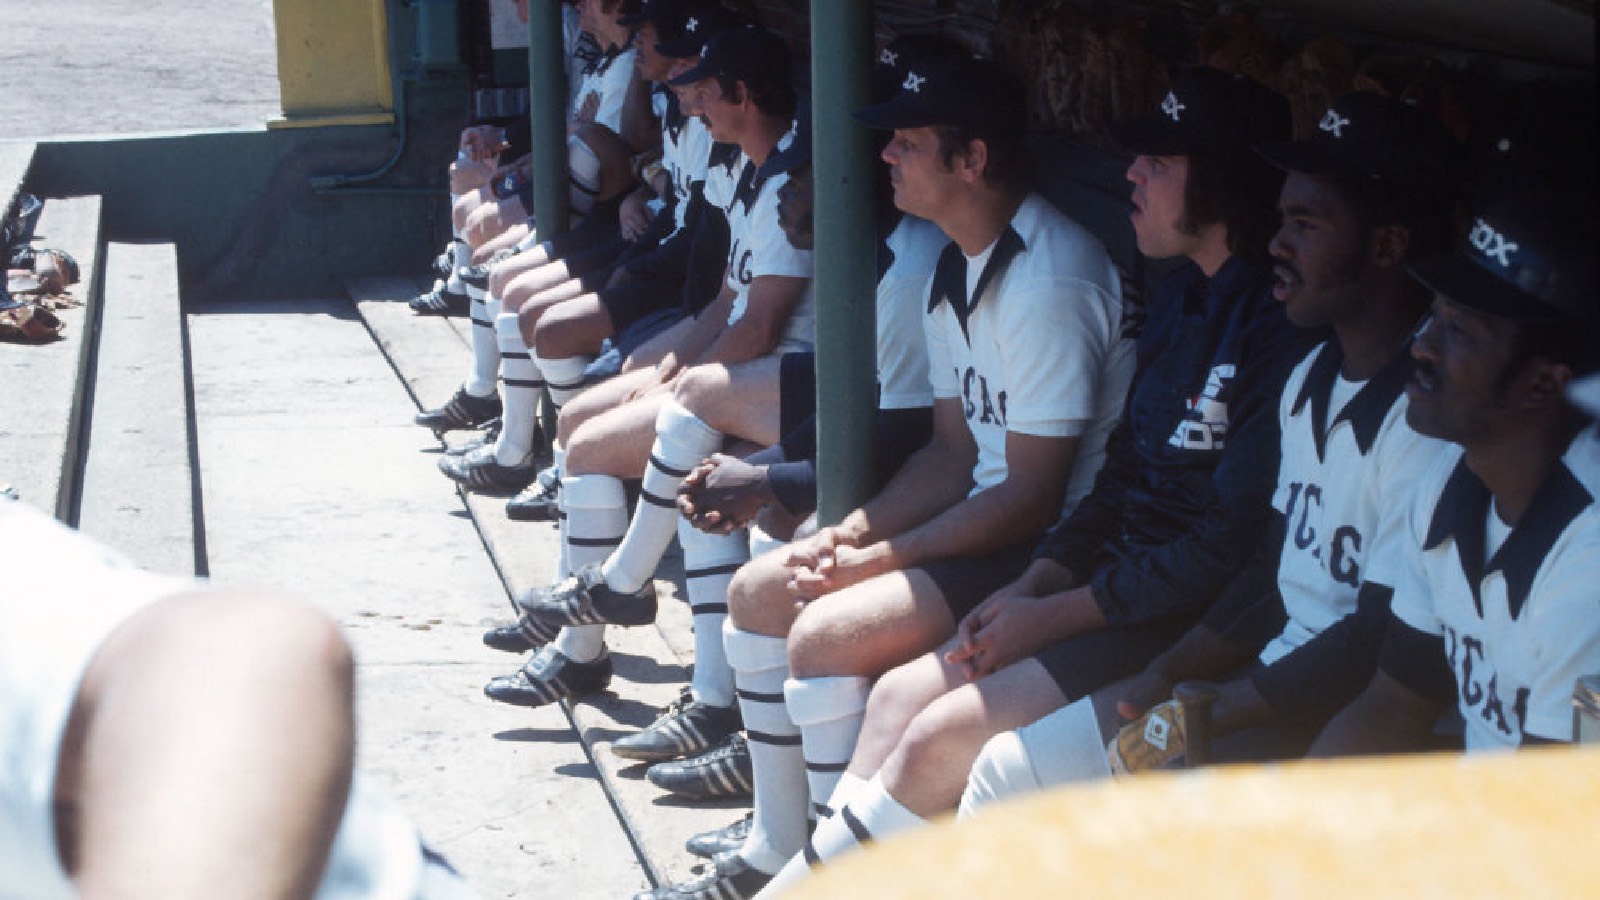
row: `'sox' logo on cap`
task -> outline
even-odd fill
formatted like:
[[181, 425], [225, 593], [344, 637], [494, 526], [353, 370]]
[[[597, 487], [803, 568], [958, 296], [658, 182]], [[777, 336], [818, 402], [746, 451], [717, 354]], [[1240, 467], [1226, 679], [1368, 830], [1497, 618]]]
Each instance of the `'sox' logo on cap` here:
[[1322, 131], [1332, 134], [1334, 138], [1342, 138], [1342, 128], [1350, 123], [1350, 119], [1339, 115], [1334, 109], [1328, 109], [1317, 127]]
[[694, 33], [697, 32], [699, 21], [694, 17], [690, 17], [685, 24], [685, 30], [690, 33]]
[[1490, 224], [1479, 218], [1475, 222], [1469, 236], [1469, 241], [1476, 250], [1499, 263], [1502, 267], [1509, 268], [1511, 264], [1510, 256], [1519, 249], [1519, 244], [1509, 241]]
[[892, 67], [897, 64], [898, 54], [888, 48], [884, 48], [879, 55], [879, 62], [884, 65]]
[[914, 93], [920, 93], [920, 88], [927, 81], [926, 77], [921, 76], [914, 72], [909, 72], [902, 86], [904, 90]]
[[1161, 105], [1161, 111], [1167, 115], [1175, 122], [1179, 122], [1182, 112], [1186, 109], [1186, 105], [1180, 102], [1174, 93], [1169, 91]]

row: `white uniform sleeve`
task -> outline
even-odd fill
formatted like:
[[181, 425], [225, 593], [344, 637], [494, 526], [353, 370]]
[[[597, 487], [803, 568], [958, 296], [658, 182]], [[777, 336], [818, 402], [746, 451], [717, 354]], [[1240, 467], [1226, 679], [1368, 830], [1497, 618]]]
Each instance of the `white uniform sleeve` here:
[[[929, 382], [935, 399], [956, 398], [960, 396], [960, 387], [946, 341], [945, 321], [951, 316], [947, 306], [942, 305], [923, 317], [923, 327], [928, 359]], [[921, 290], [921, 296], [926, 298], [933, 287], [931, 275]]]
[[1100, 386], [1120, 324], [1120, 306], [1099, 287], [1081, 280], [1064, 278], [1028, 285], [1025, 293], [1005, 295], [1002, 328], [997, 336], [1005, 364], [1008, 391], [1004, 413], [1007, 432], [1046, 437], [1066, 437], [1082, 432], [1074, 423], [1099, 417]]
[[1449, 445], [1416, 433], [1404, 420], [1404, 406], [1406, 402], [1402, 396], [1395, 414], [1401, 418], [1392, 424], [1373, 449], [1377, 463], [1377, 476], [1369, 481], [1375, 507], [1381, 511], [1376, 528], [1369, 536], [1362, 581], [1394, 587], [1405, 562], [1403, 557], [1415, 554], [1421, 543], [1409, 544], [1406, 523], [1408, 504], [1393, 502], [1393, 498], [1406, 496], [1438, 464]]
[[1429, 635], [1442, 636], [1443, 628], [1434, 606], [1431, 586], [1427, 575], [1423, 549], [1434, 509], [1458, 454], [1442, 453], [1434, 458], [1433, 467], [1397, 505], [1404, 509], [1404, 523], [1396, 539], [1400, 546], [1394, 548], [1395, 569], [1391, 607], [1392, 614], [1410, 627]]
[[754, 209], [751, 213], [745, 237], [750, 242], [750, 279], [768, 276], [811, 278], [813, 273], [812, 251], [795, 248], [779, 224], [777, 192], [787, 180], [786, 173], [772, 176], [763, 186]]
[[1600, 560], [1600, 539], [1590, 538], [1563, 548], [1555, 567], [1534, 582], [1525, 614], [1533, 617], [1529, 624], [1537, 645], [1528, 652], [1528, 658], [1538, 660], [1539, 676], [1530, 687], [1532, 699], [1523, 732], [1550, 740], [1571, 741], [1573, 728], [1572, 697], [1576, 679], [1600, 672], [1600, 592], [1595, 591], [1596, 560]]
[[[1294, 403], [1297, 398], [1311, 367], [1327, 344], [1322, 344], [1315, 348], [1293, 369], [1280, 394], [1278, 409], [1280, 436], [1289, 434]], [[1283, 464], [1280, 462], [1275, 491], [1271, 502], [1274, 509], [1283, 514], [1287, 514], [1289, 490], [1284, 478], [1285, 472]]]
[[926, 293], [918, 289], [926, 283], [923, 278], [890, 272], [880, 286], [877, 304], [880, 319], [877, 325], [878, 375], [881, 392], [878, 406], [883, 409], [901, 409], [931, 405], [933, 395], [929, 381], [927, 344], [921, 320], [925, 318]]

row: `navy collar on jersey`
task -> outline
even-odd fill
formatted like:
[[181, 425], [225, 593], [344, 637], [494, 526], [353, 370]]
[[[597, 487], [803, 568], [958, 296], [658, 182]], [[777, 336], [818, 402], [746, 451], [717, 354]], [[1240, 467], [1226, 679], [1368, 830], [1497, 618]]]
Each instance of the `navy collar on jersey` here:
[[1460, 460], [1448, 481], [1436, 506], [1423, 549], [1433, 551], [1447, 539], [1454, 538], [1463, 572], [1472, 590], [1475, 606], [1481, 619], [1484, 615], [1480, 587], [1482, 579], [1492, 572], [1500, 571], [1505, 578], [1509, 611], [1515, 621], [1526, 604], [1531, 585], [1550, 549], [1571, 522], [1595, 500], [1562, 460], [1557, 460], [1520, 520], [1492, 558], [1485, 562], [1485, 527], [1492, 497], [1485, 484]]
[[612, 44], [603, 50], [597, 53], [595, 57], [589, 60], [582, 74], [598, 76], [603, 75], [623, 52], [627, 49], [627, 45]]
[[755, 205], [763, 188], [771, 173], [763, 173], [764, 167], [756, 165], [752, 159], [746, 164], [736, 187], [730, 209], [742, 205], [748, 213]]
[[967, 258], [953, 241], [946, 246], [937, 264], [929, 297], [928, 312], [932, 313], [943, 301], [949, 303], [969, 344], [968, 319], [993, 279], [1018, 255], [1027, 249], [1023, 238], [1009, 224], [999, 237], [979, 278], [972, 298], [967, 297]]
[[1361, 456], [1368, 454], [1390, 410], [1403, 392], [1412, 370], [1412, 360], [1409, 341], [1381, 370], [1364, 384], [1329, 424], [1328, 415], [1334, 383], [1345, 359], [1341, 344], [1335, 339], [1326, 342], [1309, 370], [1292, 408], [1292, 414], [1298, 415], [1309, 400], [1311, 404], [1312, 429], [1319, 461], [1325, 461], [1326, 436], [1343, 420], [1350, 423]]

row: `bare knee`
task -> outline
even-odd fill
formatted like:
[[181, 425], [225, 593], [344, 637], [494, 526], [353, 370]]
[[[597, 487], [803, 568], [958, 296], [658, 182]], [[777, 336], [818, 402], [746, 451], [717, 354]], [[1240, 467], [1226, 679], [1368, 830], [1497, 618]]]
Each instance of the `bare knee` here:
[[731, 581], [728, 590], [729, 616], [735, 627], [748, 632], [776, 637], [786, 636], [796, 616], [795, 601], [787, 589], [788, 572], [782, 561], [787, 548], [779, 548], [742, 566]]
[[727, 367], [720, 364], [708, 364], [692, 367], [681, 373], [674, 383], [673, 392], [675, 401], [689, 411], [714, 427], [718, 425], [715, 414], [720, 404], [726, 397], [731, 385], [731, 377]]
[[896, 749], [885, 762], [882, 772], [886, 784], [898, 784], [903, 777], [916, 777], [916, 773], [931, 773], [959, 769], [963, 780], [966, 772], [989, 735], [984, 729], [981, 699], [974, 690], [958, 690], [939, 697], [912, 717]]

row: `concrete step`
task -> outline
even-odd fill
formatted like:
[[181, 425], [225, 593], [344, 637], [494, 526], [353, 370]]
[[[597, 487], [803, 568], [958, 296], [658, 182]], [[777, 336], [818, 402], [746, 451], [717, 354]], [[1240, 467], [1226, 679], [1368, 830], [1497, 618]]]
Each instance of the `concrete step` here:
[[[77, 480], [85, 382], [101, 291], [101, 198], [89, 197], [47, 200], [37, 231], [41, 245], [69, 251], [79, 261], [81, 281], [68, 292], [84, 302], [79, 307], [56, 311], [67, 327], [61, 339], [47, 344], [0, 343], [0, 382], [7, 398], [0, 405], [0, 482], [12, 483], [23, 500], [70, 522]], [[2, 152], [13, 145], [0, 144], [0, 169], [12, 164]], [[0, 195], [6, 191], [9, 176], [0, 171]]]
[[193, 437], [185, 324], [179, 296], [176, 248], [170, 244], [110, 244], [107, 249], [105, 286], [94, 362], [77, 523], [82, 531], [118, 548], [143, 567], [166, 574], [195, 575], [201, 554], [197, 542], [193, 461]]
[[0, 219], [10, 212], [13, 203], [22, 186], [30, 168], [35, 149], [35, 143], [24, 141], [0, 141]]
[[[686, 804], [662, 793], [643, 778], [646, 766], [615, 757], [608, 748], [613, 740], [649, 724], [661, 707], [673, 700], [688, 677], [687, 666], [692, 660], [693, 641], [688, 604], [674, 600], [683, 596], [681, 555], [671, 553], [659, 571], [656, 585], [662, 600], [658, 622], [650, 628], [611, 628], [607, 637], [617, 672], [609, 692], [568, 705], [572, 721], [589, 750], [617, 810], [659, 883], [678, 881], [703, 871], [700, 861], [683, 852], [683, 841], [694, 833], [724, 825], [743, 815], [748, 803]], [[427, 285], [405, 279], [362, 279], [347, 285], [365, 323], [421, 409], [441, 405], [459, 386], [468, 366], [467, 318], [416, 316], [404, 303]], [[553, 524], [513, 522], [503, 514], [504, 498], [463, 492], [464, 500], [508, 589], [515, 594], [554, 579], [559, 543]], [[472, 439], [473, 433], [452, 433], [446, 438], [452, 445]], [[520, 661], [507, 655], [504, 671], [511, 672]]]

